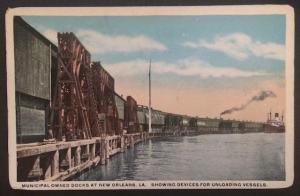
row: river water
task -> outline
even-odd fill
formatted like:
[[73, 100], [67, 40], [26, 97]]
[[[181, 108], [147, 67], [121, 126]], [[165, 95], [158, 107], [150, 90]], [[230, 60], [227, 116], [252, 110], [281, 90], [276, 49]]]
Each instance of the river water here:
[[159, 138], [152, 139], [138, 144], [134, 148], [128, 149], [123, 153], [118, 154], [112, 157], [106, 165], [101, 165], [93, 169], [82, 174], [74, 180], [84, 180], [88, 181], [103, 180], [202, 180], [285, 180], [284, 145], [284, 133], [249, 133], [247, 134], [217, 134], [179, 137]]

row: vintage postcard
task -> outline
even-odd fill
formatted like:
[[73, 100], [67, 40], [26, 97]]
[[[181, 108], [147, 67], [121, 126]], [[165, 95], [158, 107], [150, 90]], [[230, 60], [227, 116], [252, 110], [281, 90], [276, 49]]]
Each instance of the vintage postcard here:
[[120, 189], [255, 189], [284, 188], [293, 185], [294, 176], [294, 9], [286, 5], [245, 5], [239, 6], [152, 7], [46, 8], [19, 8], [9, 9], [6, 14], [7, 65], [9, 135], [9, 176], [11, 186], [15, 189], [41, 190]]

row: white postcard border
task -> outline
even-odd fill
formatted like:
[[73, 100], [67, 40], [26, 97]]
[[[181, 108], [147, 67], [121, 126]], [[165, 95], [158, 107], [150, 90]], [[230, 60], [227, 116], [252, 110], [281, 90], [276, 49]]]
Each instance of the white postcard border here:
[[[284, 188], [292, 186], [294, 179], [294, 37], [295, 31], [294, 10], [291, 6], [285, 5], [237, 5], [235, 6], [189, 6], [167, 7], [73, 7], [27, 7], [8, 9], [6, 13], [6, 41], [7, 79], [8, 123], [9, 177], [10, 184], [12, 188], [17, 189], [44, 190], [65, 190], [110, 189], [225, 189], [249, 189]], [[14, 52], [13, 21], [13, 17], [18, 15], [51, 16], [118, 16], [173, 15], [259, 15], [281, 14], [286, 16], [286, 68], [285, 72], [286, 90], [286, 118], [285, 153], [285, 161], [286, 181], [123, 181], [123, 183], [127, 182], [137, 185], [133, 187], [129, 186], [113, 186], [114, 183], [122, 183], [122, 181], [95, 181], [73, 182], [46, 182], [42, 181], [36, 182], [17, 182], [17, 178], [16, 135], [15, 87]], [[266, 184], [266, 186], [259, 187], [223, 185], [225, 183], [251, 183]], [[210, 183], [210, 186], [178, 186], [178, 183]], [[153, 183], [170, 183], [173, 185], [167, 186], [152, 186]], [[107, 183], [111, 186], [100, 186], [101, 183]], [[220, 183], [220, 186], [213, 186], [212, 183]], [[142, 182], [146, 186], [139, 186]], [[91, 186], [98, 183], [98, 186]]]

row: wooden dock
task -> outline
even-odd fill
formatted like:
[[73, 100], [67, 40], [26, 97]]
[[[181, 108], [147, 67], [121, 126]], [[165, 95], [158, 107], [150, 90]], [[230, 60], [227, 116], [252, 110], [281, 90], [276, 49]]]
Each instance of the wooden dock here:
[[105, 164], [110, 157], [118, 153], [123, 152], [128, 148], [132, 148], [136, 144], [147, 139], [154, 137], [161, 136], [161, 134], [135, 133], [137, 134], [127, 134], [120, 136], [113, 136], [99, 137], [86, 140], [82, 140], [63, 142], [56, 142], [51, 144], [39, 143], [20, 145], [17, 146], [17, 172], [18, 181], [60, 181], [65, 180], [89, 168], [97, 166], [99, 164]]
[[82, 140], [47, 143], [43, 143], [17, 144], [17, 180], [21, 182], [34, 181], [61, 181], [69, 179], [85, 170], [96, 166], [99, 164], [103, 165], [106, 164], [108, 159], [115, 154], [124, 152], [128, 148], [133, 148], [138, 143], [151, 138], [162, 137], [192, 135], [197, 135], [195, 132], [191, 131], [178, 132], [171, 131], [167, 132], [151, 132], [153, 133], [144, 132], [129, 134], [100, 137], [95, 137], [91, 139]]

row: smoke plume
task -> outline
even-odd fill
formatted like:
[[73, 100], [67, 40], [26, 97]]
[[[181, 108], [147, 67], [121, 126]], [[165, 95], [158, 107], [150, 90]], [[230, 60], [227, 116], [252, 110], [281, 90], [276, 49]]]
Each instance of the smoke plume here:
[[276, 97], [275, 93], [274, 93], [271, 91], [262, 91], [257, 95], [253, 96], [248, 102], [238, 107], [233, 107], [224, 111], [219, 114], [221, 115], [230, 114], [237, 111], [244, 110], [247, 106], [253, 102], [258, 101], [263, 101], [267, 98], [270, 97]]

